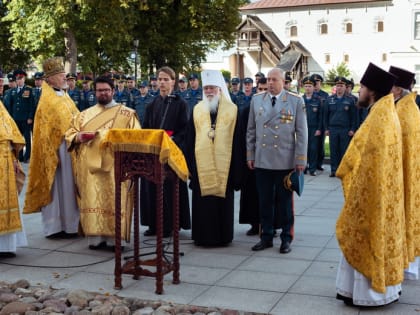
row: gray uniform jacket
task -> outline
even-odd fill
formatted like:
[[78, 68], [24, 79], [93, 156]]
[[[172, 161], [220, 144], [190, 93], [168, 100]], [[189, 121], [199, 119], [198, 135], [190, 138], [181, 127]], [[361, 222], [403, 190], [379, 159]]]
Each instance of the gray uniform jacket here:
[[279, 96], [274, 107], [272, 105], [271, 95], [267, 92], [260, 93], [253, 96], [251, 100], [246, 139], [247, 147], [247, 160], [254, 160], [254, 166], [257, 168], [280, 170], [294, 169], [298, 165], [306, 166], [308, 134], [305, 110], [305, 105], [302, 97], [290, 92], [283, 90]]

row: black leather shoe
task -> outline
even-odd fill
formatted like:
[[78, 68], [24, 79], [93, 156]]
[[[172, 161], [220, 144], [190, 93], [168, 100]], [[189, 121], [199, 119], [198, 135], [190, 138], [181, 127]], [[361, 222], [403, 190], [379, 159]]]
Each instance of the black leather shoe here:
[[316, 168], [318, 169], [316, 170], [323, 171], [324, 171], [324, 168], [321, 166], [320, 166]]
[[289, 253], [291, 251], [290, 242], [286, 241], [287, 242], [282, 242], [282, 243], [280, 247], [280, 253], [285, 254], [285, 253]]
[[308, 170], [307, 166], [304, 170], [304, 174], [307, 174]]
[[255, 245], [252, 248], [253, 251], [257, 251], [264, 250], [264, 249], [273, 247], [273, 242], [271, 241], [266, 241], [262, 240]]
[[106, 241], [103, 241], [98, 244], [96, 245], [89, 245], [89, 249], [94, 250], [103, 250], [108, 248]]
[[16, 257], [16, 254], [13, 252], [0, 252], [0, 258], [12, 258]]
[[273, 232], [273, 237], [276, 237], [277, 235], [277, 231], [275, 228]]
[[316, 176], [317, 175], [316, 172], [310, 172], [310, 176]]
[[335, 172], [333, 172], [328, 176], [331, 177], [336, 177]]
[[246, 235], [251, 236], [257, 235], [259, 234], [259, 230], [258, 226], [252, 226], [246, 233]]
[[156, 231], [152, 230], [150, 228], [144, 232], [144, 236], [154, 236], [156, 235]]

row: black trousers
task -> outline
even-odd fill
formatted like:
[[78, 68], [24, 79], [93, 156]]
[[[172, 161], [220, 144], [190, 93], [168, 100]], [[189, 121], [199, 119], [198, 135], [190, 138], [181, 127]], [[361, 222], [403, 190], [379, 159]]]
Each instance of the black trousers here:
[[260, 218], [262, 230], [261, 238], [265, 241], [271, 241], [273, 238], [274, 227], [273, 229], [275, 210], [279, 211], [278, 215], [280, 218], [280, 226], [282, 230], [279, 238], [284, 242], [286, 241], [291, 242], [293, 239], [294, 218], [293, 207], [293, 192], [288, 190], [284, 186], [284, 178], [292, 170], [273, 170], [257, 168], [255, 170], [257, 189], [258, 189], [260, 208]]
[[24, 155], [22, 149], [19, 154], [19, 159], [20, 161], [24, 161], [29, 160], [31, 152], [31, 125], [27, 124], [27, 120], [16, 120], [16, 126], [17, 124], [19, 130], [23, 136], [25, 140], [25, 151]]

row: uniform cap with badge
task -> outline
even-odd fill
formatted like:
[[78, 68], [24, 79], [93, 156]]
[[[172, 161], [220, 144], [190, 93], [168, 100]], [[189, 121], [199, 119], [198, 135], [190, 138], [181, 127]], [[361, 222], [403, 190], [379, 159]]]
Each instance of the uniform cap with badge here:
[[15, 82], [16, 80], [16, 78], [14, 74], [12, 73], [8, 73], [10, 74], [7, 74], [8, 81], [11, 82]]
[[34, 79], [37, 80], [43, 79], [44, 77], [44, 73], [42, 72], [36, 72], [34, 75]]
[[311, 76], [314, 81], [318, 81], [323, 82], [324, 80], [322, 76], [318, 74], [312, 74]]
[[142, 82], [141, 80], [140, 87], [147, 87], [148, 85], [148, 81], [147, 80], [143, 80]]
[[150, 81], [156, 81], [157, 79], [157, 77], [155, 75], [151, 75], [150, 77]]
[[253, 83], [253, 79], [249, 77], [245, 77], [247, 78], [244, 78], [243, 83], [246, 84], [252, 84]]
[[13, 75], [14, 75], [16, 79], [20, 78], [28, 76], [27, 75], [27, 74], [24, 70], [20, 69], [16, 69], [13, 73]]
[[345, 77], [341, 76], [336, 76], [334, 80], [334, 83], [337, 84], [342, 84], [346, 85], [348, 80]]
[[231, 83], [232, 85], [236, 85], [240, 84], [240, 79], [237, 77], [235, 77], [231, 79]]
[[43, 62], [43, 69], [45, 78], [61, 73], [65, 73], [63, 58], [59, 57], [53, 57], [48, 59]]
[[66, 78], [67, 80], [74, 79], [74, 81], [77, 77], [77, 75], [73, 73], [67, 73]]
[[181, 77], [179, 80], [179, 82], [182, 82], [187, 83], [188, 81], [189, 80], [185, 77]]
[[365, 86], [369, 89], [377, 92], [383, 95], [386, 95], [390, 93], [393, 86], [396, 80], [396, 76], [384, 70], [370, 62], [365, 72], [360, 81], [361, 84]]
[[194, 73], [192, 74], [190, 74], [188, 79], [191, 80], [198, 79], [198, 75]]
[[292, 81], [292, 79], [290, 75], [288, 74], [286, 74], [285, 77], [285, 83], [291, 83]]
[[415, 73], [413, 73], [407, 70], [393, 66], [390, 66], [389, 71], [389, 72], [397, 77], [395, 82], [394, 85], [401, 88], [409, 90], [411, 89], [411, 86], [415, 77]]
[[302, 81], [302, 85], [311, 84], [311, 85], [315, 85], [316, 82], [315, 81], [311, 76], [307, 76], [303, 78]]
[[255, 77], [261, 77], [259, 78], [265, 77], [264, 73], [260, 72], [257, 72], [255, 75]]
[[302, 193], [304, 186], [304, 173], [299, 171], [294, 170], [289, 173], [289, 174], [285, 176], [283, 180], [285, 188], [290, 191], [295, 191], [300, 197]]

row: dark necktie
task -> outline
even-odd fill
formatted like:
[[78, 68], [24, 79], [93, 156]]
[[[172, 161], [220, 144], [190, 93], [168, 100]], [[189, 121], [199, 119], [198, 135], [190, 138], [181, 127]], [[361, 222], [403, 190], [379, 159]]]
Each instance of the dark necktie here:
[[274, 107], [276, 103], [276, 98], [274, 95], [272, 98], [272, 106]]

